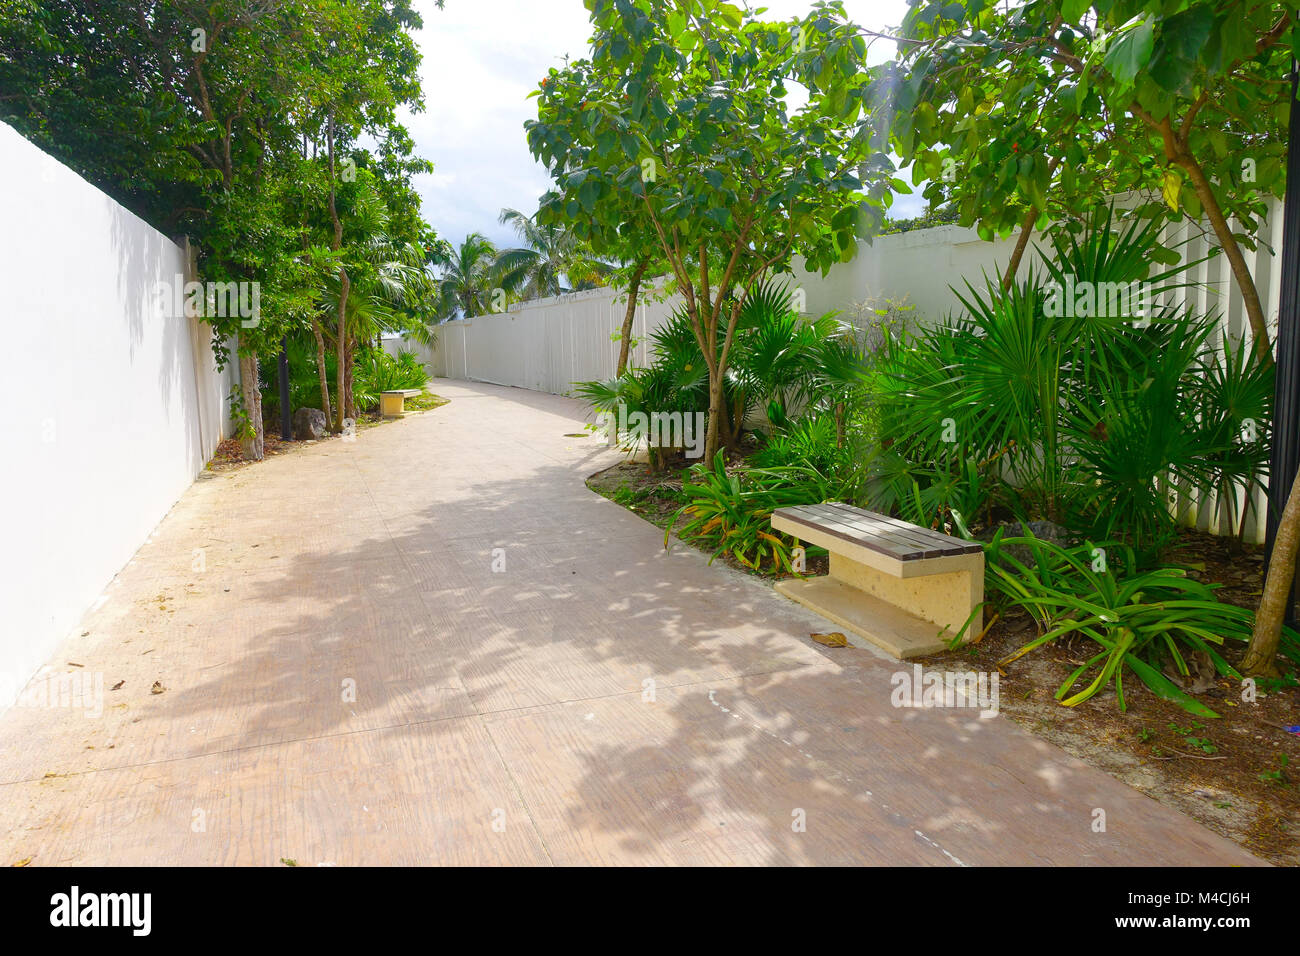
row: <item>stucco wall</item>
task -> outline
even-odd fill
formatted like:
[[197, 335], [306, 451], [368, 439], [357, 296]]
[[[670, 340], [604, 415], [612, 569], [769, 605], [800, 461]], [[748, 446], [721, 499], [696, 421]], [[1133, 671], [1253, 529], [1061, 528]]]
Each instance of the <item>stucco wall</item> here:
[[0, 709], [50, 655], [203, 468], [228, 426], [226, 400], [234, 374], [216, 372], [208, 326], [199, 320], [172, 316], [159, 287], [187, 271], [188, 253], [4, 125], [0, 126], [0, 286], [4, 291], [0, 325], [4, 332], [6, 369], [0, 377], [0, 407], [6, 419], [0, 498], [5, 507], [4, 546], [0, 555]]

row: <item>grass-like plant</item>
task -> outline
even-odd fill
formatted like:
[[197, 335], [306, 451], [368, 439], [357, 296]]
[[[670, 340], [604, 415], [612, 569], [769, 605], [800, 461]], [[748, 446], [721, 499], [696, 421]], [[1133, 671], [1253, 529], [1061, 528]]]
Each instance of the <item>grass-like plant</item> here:
[[[1214, 586], [1191, 580], [1181, 568], [1167, 567], [1139, 570], [1133, 549], [1116, 544], [1063, 547], [1031, 536], [1005, 537], [1000, 531], [987, 547], [986, 591], [1001, 603], [1025, 609], [1037, 623], [1039, 635], [999, 663], [1006, 664], [1065, 637], [1080, 636], [1091, 640], [1098, 648], [1066, 678], [1055, 694], [1064, 706], [1076, 706], [1113, 683], [1121, 711], [1126, 709], [1123, 680], [1129, 670], [1155, 694], [1205, 718], [1220, 716], [1165, 675], [1162, 669], [1168, 660], [1182, 676], [1189, 675], [1187, 656], [1197, 651], [1206, 654], [1219, 674], [1240, 680], [1240, 674], [1222, 653], [1227, 642], [1247, 643], [1253, 626], [1254, 612], [1217, 600]], [[1282, 653], [1300, 663], [1300, 635], [1289, 631], [1284, 636]], [[1028, 550], [1030, 559], [1024, 562], [1009, 550], [1013, 545]], [[1082, 679], [1088, 681], [1082, 689], [1075, 689]]]
[[720, 450], [711, 464], [699, 463], [690, 468], [689, 480], [683, 484], [683, 493], [689, 500], [673, 517], [665, 533], [665, 548], [669, 543], [669, 537], [683, 515], [688, 519], [677, 532], [679, 539], [699, 541], [714, 547], [710, 562], [723, 554], [729, 554], [738, 562], [752, 570], [774, 573], [791, 572], [791, 540], [772, 531], [770, 525], [771, 515], [777, 508], [824, 502], [834, 495], [834, 484], [812, 466], [728, 469], [724, 451]]

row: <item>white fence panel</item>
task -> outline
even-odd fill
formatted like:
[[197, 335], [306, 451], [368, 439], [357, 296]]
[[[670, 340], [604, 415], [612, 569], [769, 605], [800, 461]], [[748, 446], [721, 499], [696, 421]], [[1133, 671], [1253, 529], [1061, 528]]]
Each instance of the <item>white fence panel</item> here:
[[[436, 327], [437, 341], [428, 365], [440, 375], [560, 394], [570, 394], [576, 382], [613, 378], [620, 347], [614, 336], [620, 331], [626, 311], [626, 298], [615, 289], [598, 289], [512, 305], [507, 312], [456, 320]], [[650, 356], [649, 334], [659, 327], [680, 303], [676, 297], [661, 302], [647, 295], [638, 303], [632, 336], [635, 342], [628, 361], [634, 366], [648, 363]]]

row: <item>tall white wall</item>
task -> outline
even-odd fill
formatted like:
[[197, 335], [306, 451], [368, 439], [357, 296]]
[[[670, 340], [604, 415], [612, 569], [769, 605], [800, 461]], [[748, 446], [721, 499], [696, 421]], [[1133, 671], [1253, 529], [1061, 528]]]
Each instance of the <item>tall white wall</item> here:
[[202, 469], [228, 428], [226, 400], [233, 374], [216, 372], [208, 325], [194, 319], [172, 317], [158, 288], [187, 272], [188, 253], [4, 125], [0, 126], [0, 289], [4, 289], [0, 317], [7, 361], [0, 383], [0, 403], [6, 422], [0, 478], [4, 547], [0, 551], [0, 709], [49, 656]]
[[[862, 242], [853, 261], [833, 267], [825, 277], [807, 272], [796, 265], [795, 277], [807, 293], [807, 312], [819, 315], [829, 311], [851, 312], [856, 304], [893, 299], [914, 307], [913, 315], [921, 322], [933, 323], [963, 309], [953, 289], [966, 293], [965, 282], [982, 289], [985, 274], [996, 279], [1003, 272], [1014, 246], [1014, 236], [989, 242], [980, 239], [974, 229], [955, 226], [938, 227], [878, 237], [871, 243]], [[1195, 266], [1185, 280], [1196, 284], [1182, 294], [1187, 304], [1201, 312], [1218, 312], [1224, 329], [1238, 338], [1245, 328], [1243, 301], [1223, 255]], [[1271, 331], [1275, 334], [1280, 295], [1280, 266], [1275, 253], [1281, 248], [1281, 203], [1275, 199], [1258, 232], [1258, 249], [1244, 253], [1259, 290]], [[1163, 235], [1165, 243], [1179, 248], [1184, 262], [1201, 260], [1216, 244], [1207, 222], [1197, 226], [1185, 223], [1167, 227]], [[1045, 238], [1035, 233], [1026, 251], [1020, 274], [1041, 261], [1036, 248], [1050, 249]]]
[[[807, 311], [817, 316], [836, 310], [847, 319], [859, 305], [872, 303], [881, 304], [888, 299], [912, 308], [910, 315], [920, 322], [933, 323], [962, 308], [952, 287], [966, 295], [964, 280], [981, 289], [984, 275], [999, 277], [1009, 259], [1015, 241], [1009, 238], [990, 242], [981, 240], [973, 227], [941, 226], [927, 229], [875, 237], [872, 243], [860, 242], [857, 254], [851, 262], [833, 266], [827, 275], [806, 272], [797, 261], [794, 275], [807, 294]], [[1031, 246], [1021, 269], [1038, 259]]]
[[[515, 304], [506, 312], [457, 320], [436, 327], [437, 339], [430, 365], [436, 375], [526, 388], [557, 394], [569, 394], [575, 382], [610, 379], [615, 375], [620, 344], [611, 337], [620, 332], [627, 308], [626, 297], [612, 289], [604, 288]], [[650, 334], [664, 323], [681, 301], [676, 297], [658, 301], [653, 293], [640, 297], [633, 326], [634, 346], [628, 361], [633, 366], [645, 366], [650, 360]]]

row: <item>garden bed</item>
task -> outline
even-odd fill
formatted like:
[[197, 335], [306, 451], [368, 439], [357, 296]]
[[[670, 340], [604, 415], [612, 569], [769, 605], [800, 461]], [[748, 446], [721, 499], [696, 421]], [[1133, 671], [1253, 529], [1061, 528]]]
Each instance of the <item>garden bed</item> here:
[[[686, 503], [682, 490], [682, 470], [669, 469], [658, 473], [653, 472], [643, 463], [624, 461], [590, 476], [587, 480], [587, 486], [599, 494], [632, 511], [661, 529], [668, 530], [680, 508]], [[826, 555], [813, 552], [807, 556], [807, 574], [820, 575], [828, 572], [828, 559]], [[716, 559], [730, 567], [750, 573], [756, 573], [725, 552]], [[713, 548], [705, 547], [703, 541], [674, 539], [681, 543], [711, 555]]]
[[[208, 472], [227, 472], [258, 463], [244, 457], [240, 440], [233, 438], [222, 440], [206, 468]], [[342, 436], [330, 434], [319, 440], [299, 440], [285, 441], [280, 438], [278, 423], [267, 419], [264, 423], [264, 460], [274, 457], [323, 441], [336, 440]], [[447, 404], [448, 400], [425, 390], [420, 395], [407, 398], [404, 405], [406, 414], [421, 413]], [[384, 417], [376, 410], [372, 412], [362, 412], [357, 419], [358, 431], [399, 420]]]

